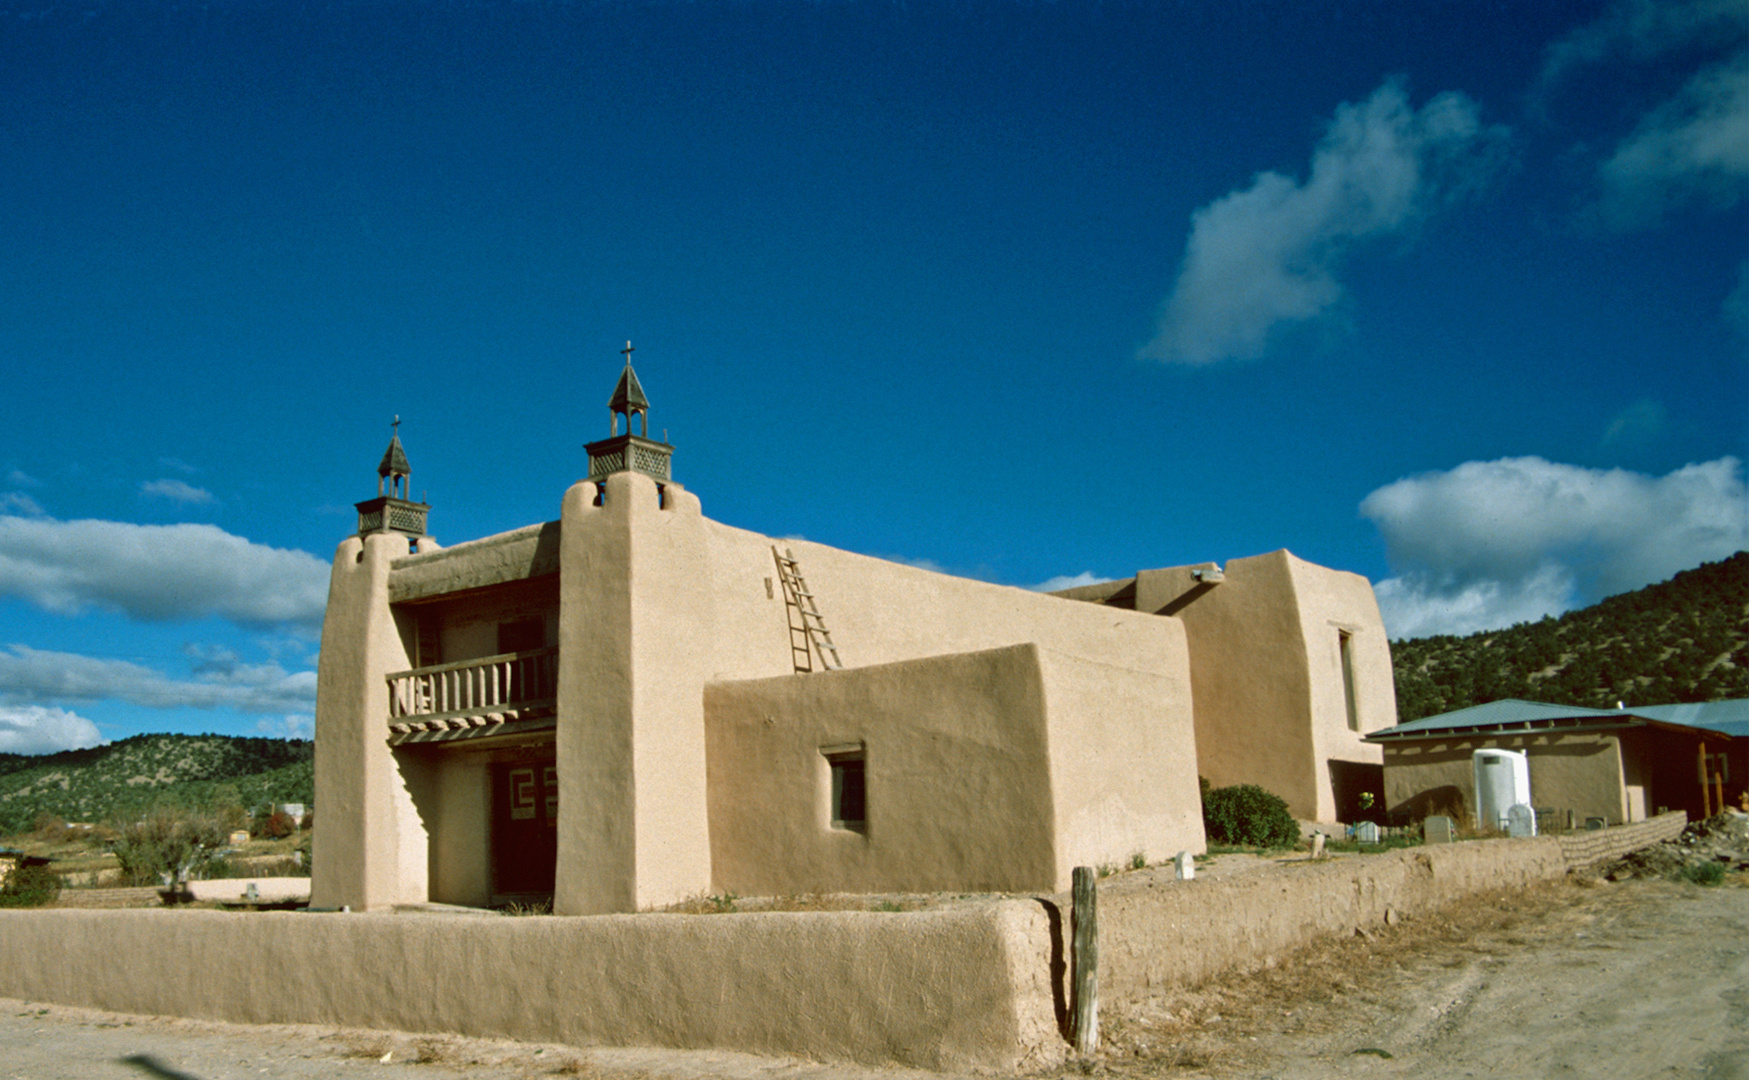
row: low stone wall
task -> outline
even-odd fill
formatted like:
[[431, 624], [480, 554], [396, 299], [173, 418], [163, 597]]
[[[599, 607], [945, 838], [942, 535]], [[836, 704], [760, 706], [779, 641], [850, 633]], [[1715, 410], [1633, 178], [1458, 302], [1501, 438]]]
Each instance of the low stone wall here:
[[1008, 900], [977, 907], [918, 913], [785, 913], [694, 916], [505, 917], [368, 914], [246, 913], [176, 910], [0, 910], [0, 996], [125, 1011], [250, 1023], [315, 1023], [571, 1043], [722, 1049], [946, 1069], [1037, 1067], [1063, 1057], [1050, 979], [1050, 930], [1042, 904]]
[[1168, 986], [1198, 982], [1228, 969], [1255, 967], [1327, 933], [1346, 933], [1385, 921], [1387, 910], [1406, 915], [1428, 911], [1480, 892], [1558, 878], [1569, 870], [1673, 838], [1686, 826], [1686, 814], [1679, 810], [1645, 822], [1570, 836], [1454, 843], [1383, 852], [1365, 857], [1283, 863], [1281, 872], [1214, 880], [1166, 881], [1142, 890], [1103, 889], [1100, 898], [1100, 991], [1118, 998], [1140, 996]]
[[[200, 910], [0, 910], [0, 997], [247, 1023], [311, 1023], [599, 1045], [720, 1049], [944, 1069], [1018, 1069], [1050, 1066], [1066, 1054], [1056, 1012], [1063, 998], [1066, 915], [1038, 902], [1004, 901], [937, 911], [504, 918], [486, 915], [240, 913]], [[1290, 862], [1271, 872], [1225, 879], [1106, 885], [1099, 896], [1101, 995], [1119, 1000], [1261, 964], [1319, 936], [1383, 922], [1389, 913], [1418, 914], [1484, 891], [1525, 885], [1679, 835], [1687, 820], [1680, 811], [1644, 823], [1571, 836], [1436, 845], [1353, 858]]]
[[1286, 863], [1279, 872], [1183, 882], [1165, 881], [1148, 890], [1102, 892], [1099, 911], [1101, 992], [1119, 998], [1142, 996], [1169, 986], [1198, 982], [1228, 969], [1254, 967], [1322, 936], [1383, 922], [1391, 909], [1402, 915], [1427, 911], [1478, 891], [1519, 886], [1562, 876], [1568, 867], [1552, 838], [1453, 844], [1391, 851], [1363, 857]]
[[1607, 859], [1616, 858], [1635, 850], [1673, 839], [1680, 835], [1688, 823], [1687, 812], [1679, 809], [1639, 823], [1591, 831], [1556, 836], [1569, 867], [1578, 868]]

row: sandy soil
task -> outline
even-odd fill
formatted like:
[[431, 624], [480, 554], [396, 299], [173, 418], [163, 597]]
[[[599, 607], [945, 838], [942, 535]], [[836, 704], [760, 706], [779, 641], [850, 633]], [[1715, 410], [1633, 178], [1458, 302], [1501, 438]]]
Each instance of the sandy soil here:
[[[1056, 1076], [1268, 1077], [1285, 1080], [1363, 1077], [1439, 1080], [1462, 1077], [1749, 1078], [1749, 879], [1735, 873], [1716, 889], [1643, 880], [1620, 883], [1570, 881], [1521, 892], [1478, 897], [1446, 912], [1311, 947], [1276, 967], [1106, 1012], [1101, 1055], [1065, 1066]], [[300, 1026], [255, 1027], [135, 1016], [0, 1000], [0, 1076], [50, 1080], [372, 1077], [384, 1080], [514, 1080], [553, 1075], [602, 1078], [696, 1077], [732, 1080], [913, 1080], [930, 1075], [720, 1053], [588, 1049]]]

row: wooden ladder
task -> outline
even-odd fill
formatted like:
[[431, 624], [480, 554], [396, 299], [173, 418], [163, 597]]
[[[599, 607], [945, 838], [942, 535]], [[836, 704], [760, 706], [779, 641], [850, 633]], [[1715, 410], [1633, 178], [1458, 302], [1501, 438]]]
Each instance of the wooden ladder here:
[[812, 655], [817, 651], [824, 669], [841, 669], [842, 665], [833, 642], [791, 551], [779, 551], [776, 545], [771, 546], [783, 587], [789, 626], [793, 666], [796, 673], [812, 672]]

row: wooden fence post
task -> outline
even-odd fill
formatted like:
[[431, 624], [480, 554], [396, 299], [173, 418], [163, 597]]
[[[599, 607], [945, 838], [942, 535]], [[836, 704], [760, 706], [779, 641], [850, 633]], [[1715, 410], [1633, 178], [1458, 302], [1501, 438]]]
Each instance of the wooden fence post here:
[[1085, 1056], [1095, 1053], [1098, 1045], [1098, 946], [1096, 877], [1091, 867], [1076, 867], [1073, 871], [1072, 925], [1073, 935], [1073, 1025], [1076, 1053]]

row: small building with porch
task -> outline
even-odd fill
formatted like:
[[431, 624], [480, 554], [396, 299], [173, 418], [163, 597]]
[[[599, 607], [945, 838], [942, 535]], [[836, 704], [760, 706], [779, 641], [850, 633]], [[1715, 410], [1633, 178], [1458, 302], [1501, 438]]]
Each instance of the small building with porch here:
[[[1713, 815], [1738, 798], [1744, 787], [1743, 765], [1732, 763], [1734, 736], [1722, 727], [1728, 715], [1749, 724], [1748, 701], [1599, 709], [1506, 699], [1411, 721], [1369, 734], [1366, 740], [1382, 747], [1386, 809], [1393, 818], [1419, 820], [1433, 813], [1471, 819], [1477, 803], [1472, 760], [1477, 749], [1523, 751], [1528, 761], [1532, 804], [1541, 817], [1563, 825], [1569, 817], [1578, 825], [1595, 818], [1614, 826], [1643, 820], [1668, 810], [1686, 810], [1691, 821]], [[1713, 726], [1696, 722], [1705, 714], [1715, 718]]]

